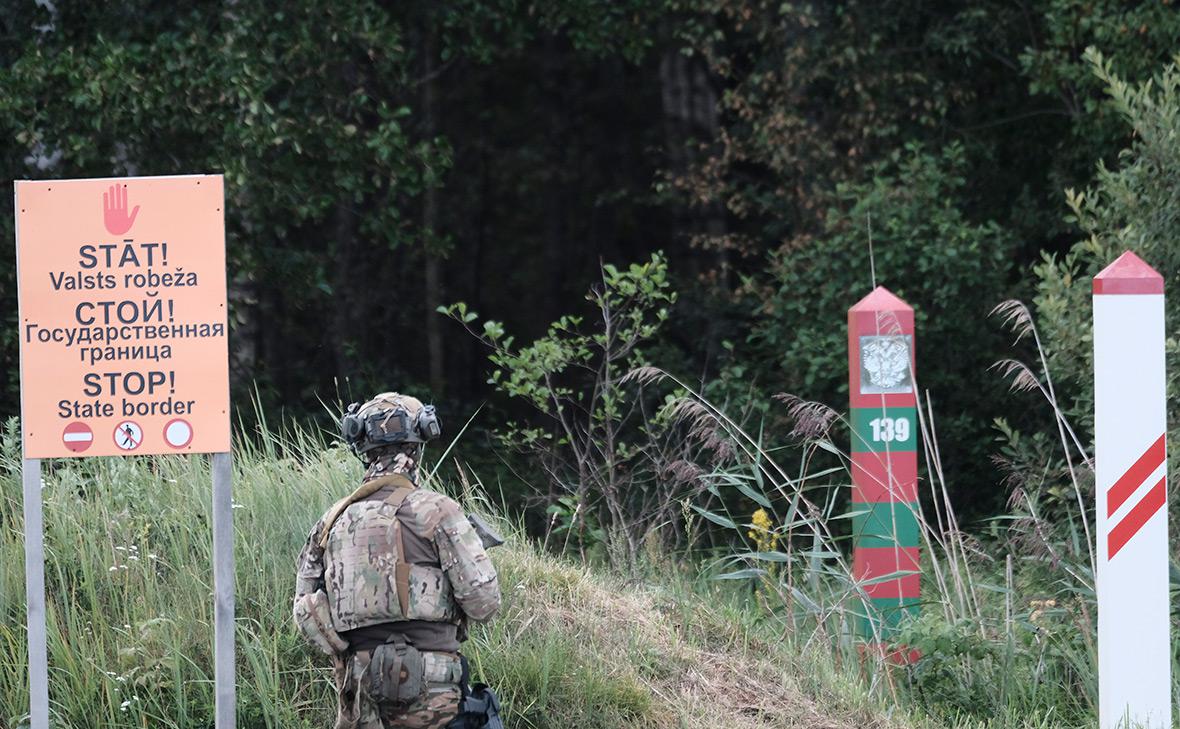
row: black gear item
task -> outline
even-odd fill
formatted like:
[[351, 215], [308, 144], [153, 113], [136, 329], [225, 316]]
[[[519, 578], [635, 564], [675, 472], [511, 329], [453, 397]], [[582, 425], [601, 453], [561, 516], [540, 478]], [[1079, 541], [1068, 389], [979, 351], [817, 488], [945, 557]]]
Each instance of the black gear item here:
[[500, 702], [493, 690], [485, 684], [479, 683], [469, 688], [469, 665], [465, 656], [461, 656], [462, 674], [460, 685], [462, 696], [459, 708], [459, 714], [447, 725], [446, 729], [505, 729], [499, 714]]
[[483, 729], [505, 729], [499, 714], [500, 706], [499, 699], [491, 688], [484, 684], [478, 683], [473, 686], [471, 695], [464, 698], [462, 707], [466, 715], [477, 717], [482, 721], [477, 726]]

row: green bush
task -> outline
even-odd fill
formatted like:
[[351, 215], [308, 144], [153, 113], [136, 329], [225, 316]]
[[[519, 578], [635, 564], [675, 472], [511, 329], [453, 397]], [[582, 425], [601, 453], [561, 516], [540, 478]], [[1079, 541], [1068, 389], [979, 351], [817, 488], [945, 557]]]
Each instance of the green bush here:
[[[952, 488], [963, 482], [979, 482], [989, 477], [987, 428], [993, 417], [1000, 415], [1002, 384], [987, 370], [1005, 348], [996, 327], [987, 321], [990, 309], [1005, 298], [1016, 244], [1012, 234], [993, 221], [974, 222], [962, 203], [971, 190], [962, 149], [952, 143], [938, 152], [912, 145], [875, 168], [870, 182], [840, 188], [841, 205], [827, 210], [821, 235], [799, 241], [772, 258], [773, 285], [763, 291], [762, 319], [755, 327], [754, 339], [764, 370], [777, 373], [773, 387], [841, 409], [847, 401], [847, 310], [872, 289], [874, 278], [915, 308], [917, 379], [920, 389], [929, 389], [939, 418], [938, 430], [952, 477]], [[964, 488], [959, 507], [1000, 506], [993, 491]]]
[[1180, 321], [1180, 247], [1176, 243], [1180, 238], [1180, 150], [1175, 141], [1180, 132], [1180, 71], [1174, 62], [1151, 80], [1133, 85], [1117, 76], [1103, 55], [1092, 49], [1086, 54], [1094, 73], [1106, 84], [1112, 103], [1134, 135], [1134, 142], [1120, 154], [1115, 168], [1100, 163], [1094, 185], [1082, 191], [1067, 190], [1067, 198], [1072, 214], [1071, 219], [1085, 235], [1063, 256], [1046, 256], [1036, 270], [1035, 314], [1055, 381], [1060, 383], [1068, 413], [1085, 434], [1092, 429], [1092, 397], [1091, 278], [1127, 249], [1135, 252], [1164, 276], [1168, 330], [1169, 411], [1180, 405], [1180, 389], [1175, 386], [1180, 367], [1180, 349], [1176, 341], [1176, 327]]

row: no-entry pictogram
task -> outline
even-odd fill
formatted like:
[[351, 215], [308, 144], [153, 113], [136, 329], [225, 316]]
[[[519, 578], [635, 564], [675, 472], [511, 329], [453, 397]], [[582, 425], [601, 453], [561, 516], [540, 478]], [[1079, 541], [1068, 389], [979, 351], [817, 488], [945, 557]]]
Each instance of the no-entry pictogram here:
[[116, 445], [120, 450], [127, 451], [132, 451], [138, 449], [143, 442], [143, 431], [139, 424], [132, 421], [123, 421], [116, 426], [113, 433], [113, 438]]
[[186, 420], [178, 418], [168, 422], [165, 426], [163, 434], [165, 440], [171, 447], [179, 449], [187, 446], [192, 442], [193, 436], [193, 430], [191, 425]]
[[63, 429], [62, 436], [62, 442], [66, 448], [75, 453], [80, 453], [85, 451], [93, 444], [94, 438], [92, 429], [84, 423], [79, 421], [74, 421], [69, 424]]
[[84, 451], [56, 436], [69, 422], [82, 422], [98, 434], [112, 433], [122, 422], [132, 420], [141, 429], [139, 437], [94, 438], [84, 456], [175, 453], [177, 446], [159, 435], [171, 421], [183, 417], [192, 435], [185, 452], [228, 452], [230, 444], [226, 289], [222, 177], [197, 175], [189, 176], [83, 180], [17, 181], [16, 200], [23, 445], [26, 458], [77, 457]]

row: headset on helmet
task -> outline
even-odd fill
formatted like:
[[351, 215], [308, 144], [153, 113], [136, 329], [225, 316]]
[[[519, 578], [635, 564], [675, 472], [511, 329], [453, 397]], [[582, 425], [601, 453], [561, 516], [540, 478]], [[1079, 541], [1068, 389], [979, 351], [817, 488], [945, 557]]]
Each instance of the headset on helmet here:
[[[423, 444], [440, 437], [441, 427], [434, 405], [424, 405], [414, 413], [395, 398], [392, 402], [384, 399], [363, 404], [351, 403], [340, 421], [341, 436], [354, 452], [359, 455], [376, 448], [401, 444]], [[365, 415], [360, 414], [369, 408], [370, 404], [389, 406]]]

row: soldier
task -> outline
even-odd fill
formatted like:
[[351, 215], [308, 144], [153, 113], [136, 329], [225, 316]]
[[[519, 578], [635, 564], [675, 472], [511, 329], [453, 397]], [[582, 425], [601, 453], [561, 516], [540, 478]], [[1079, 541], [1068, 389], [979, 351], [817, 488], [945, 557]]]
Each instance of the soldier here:
[[399, 393], [382, 393], [362, 405], [352, 404], [340, 424], [344, 439], [367, 466], [361, 487], [331, 507], [312, 529], [299, 560], [294, 606], [295, 623], [306, 639], [333, 659], [338, 705], [337, 729], [368, 729], [503, 726], [493, 717], [499, 707], [492, 692], [471, 694], [466, 687], [467, 665], [459, 651], [468, 620], [488, 621], [499, 609], [501, 597], [496, 573], [478, 533], [452, 498], [419, 488], [418, 466], [423, 445], [441, 434], [434, 408]]

